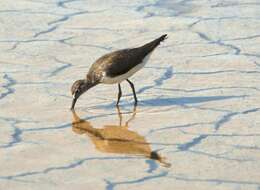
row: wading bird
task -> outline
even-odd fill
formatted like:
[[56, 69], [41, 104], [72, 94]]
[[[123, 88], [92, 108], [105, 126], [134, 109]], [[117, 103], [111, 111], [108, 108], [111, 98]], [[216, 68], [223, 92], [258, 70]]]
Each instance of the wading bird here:
[[118, 83], [118, 92], [117, 105], [119, 104], [122, 93], [120, 83], [125, 80], [129, 83], [132, 89], [135, 101], [135, 105], [137, 105], [137, 99], [135, 91], [134, 85], [129, 79], [132, 75], [142, 68], [143, 68], [150, 56], [152, 52], [167, 36], [166, 34], [140, 47], [128, 49], [119, 50], [105, 55], [99, 58], [91, 67], [85, 79], [75, 81], [71, 88], [71, 90], [73, 97], [71, 108], [73, 110], [77, 100], [81, 95], [89, 89], [101, 83], [106, 84], [113, 84]]

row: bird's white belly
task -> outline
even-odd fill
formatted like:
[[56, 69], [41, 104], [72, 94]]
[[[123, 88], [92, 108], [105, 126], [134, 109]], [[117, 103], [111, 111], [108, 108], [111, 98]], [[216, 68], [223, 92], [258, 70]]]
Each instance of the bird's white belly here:
[[119, 83], [131, 77], [131, 76], [142, 68], [144, 67], [148, 60], [151, 54], [152, 53], [148, 54], [143, 60], [142, 63], [141, 63], [137, 65], [126, 73], [118, 76], [113, 77], [109, 77], [105, 75], [105, 72], [102, 79], [102, 83], [106, 84], [110, 84]]

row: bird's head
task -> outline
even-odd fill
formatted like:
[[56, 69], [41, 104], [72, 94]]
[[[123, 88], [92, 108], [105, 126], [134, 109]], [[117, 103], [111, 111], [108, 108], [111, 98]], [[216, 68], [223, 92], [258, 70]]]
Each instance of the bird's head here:
[[71, 109], [72, 110], [73, 110], [77, 100], [80, 96], [90, 88], [94, 85], [88, 80], [86, 79], [84, 80], [78, 80], [74, 82], [71, 88], [71, 91], [73, 98]]

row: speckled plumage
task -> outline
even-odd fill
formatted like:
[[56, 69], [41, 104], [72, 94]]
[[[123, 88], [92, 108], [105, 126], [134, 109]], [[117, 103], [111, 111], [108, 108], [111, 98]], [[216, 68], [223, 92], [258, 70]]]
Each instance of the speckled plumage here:
[[127, 81], [132, 89], [135, 101], [135, 105], [137, 105], [137, 99], [135, 91], [134, 84], [128, 79], [143, 67], [146, 63], [151, 53], [160, 43], [162, 41], [168, 36], [166, 34], [140, 47], [120, 50], [104, 55], [95, 61], [91, 67], [85, 79], [75, 81], [71, 89], [72, 94], [73, 98], [71, 109], [74, 109], [77, 99], [85, 92], [89, 89], [96, 85], [100, 83], [111, 84], [118, 83], [118, 88], [119, 90], [117, 104], [118, 105], [122, 94], [121, 89], [120, 83], [125, 80]]
[[167, 35], [162, 35], [161, 37], [155, 40], [140, 47], [136, 48], [119, 50], [105, 55], [96, 60], [94, 64], [91, 67], [86, 77], [92, 81], [97, 81], [102, 83], [102, 77], [106, 76], [111, 78], [116, 77], [122, 75], [126, 73], [133, 68], [142, 63], [146, 56], [148, 56], [160, 43], [162, 41], [166, 38]]

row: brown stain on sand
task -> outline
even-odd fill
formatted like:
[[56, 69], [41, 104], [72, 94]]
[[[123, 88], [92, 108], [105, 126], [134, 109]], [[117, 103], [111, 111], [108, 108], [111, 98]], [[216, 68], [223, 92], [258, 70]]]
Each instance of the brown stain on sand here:
[[160, 156], [156, 151], [152, 151], [150, 145], [146, 140], [144, 136], [140, 135], [136, 132], [129, 129], [129, 123], [135, 118], [136, 112], [136, 108], [133, 110], [131, 118], [126, 121], [124, 125], [122, 125], [122, 114], [120, 111], [119, 107], [117, 107], [118, 115], [120, 120], [119, 125], [106, 125], [102, 128], [97, 128], [93, 127], [89, 121], [80, 119], [74, 110], [73, 113], [73, 118], [72, 129], [75, 133], [80, 134], [87, 134], [95, 146], [97, 150], [107, 153], [115, 153], [122, 154], [139, 155], [151, 159], [156, 160], [166, 167], [170, 167], [170, 164], [165, 161], [165, 158]]

